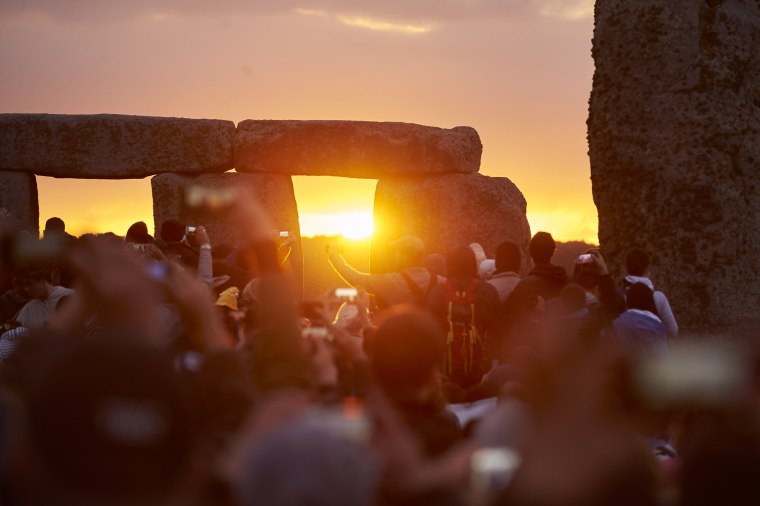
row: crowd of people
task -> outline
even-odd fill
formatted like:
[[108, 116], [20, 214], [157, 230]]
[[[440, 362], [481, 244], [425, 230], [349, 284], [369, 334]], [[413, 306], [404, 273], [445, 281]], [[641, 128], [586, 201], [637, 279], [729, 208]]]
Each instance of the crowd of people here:
[[212, 244], [204, 226], [171, 220], [161, 224], [154, 239], [141, 221], [121, 236], [112, 233], [72, 237], [59, 217], [48, 220], [41, 240], [17, 228], [9, 212], [0, 215], [0, 505], [63, 505], [451, 505], [748, 505], [760, 502], [760, 382], [754, 349], [733, 349], [723, 342], [709, 348], [679, 337], [679, 327], [667, 297], [650, 279], [651, 254], [632, 245], [626, 257], [626, 276], [615, 280], [598, 248], [577, 256], [572, 274], [551, 263], [557, 245], [548, 232], [536, 232], [527, 249], [505, 240], [489, 260], [480, 244], [463, 244], [445, 252], [429, 252], [420, 237], [404, 236], [389, 244], [384, 273], [362, 273], [348, 264], [338, 243], [327, 246], [326, 257], [346, 284], [317, 301], [301, 301], [285, 269], [293, 239], [288, 232], [275, 232], [258, 204], [240, 194], [226, 211], [238, 234], [233, 245]]

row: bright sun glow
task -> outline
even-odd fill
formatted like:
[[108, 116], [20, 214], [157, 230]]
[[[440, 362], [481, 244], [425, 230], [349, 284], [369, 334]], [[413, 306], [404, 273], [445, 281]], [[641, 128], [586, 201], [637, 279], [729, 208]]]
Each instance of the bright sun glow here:
[[332, 235], [341, 235], [348, 239], [365, 239], [371, 237], [374, 227], [374, 221], [371, 211], [353, 212], [326, 214], [304, 214], [300, 216], [301, 236]]

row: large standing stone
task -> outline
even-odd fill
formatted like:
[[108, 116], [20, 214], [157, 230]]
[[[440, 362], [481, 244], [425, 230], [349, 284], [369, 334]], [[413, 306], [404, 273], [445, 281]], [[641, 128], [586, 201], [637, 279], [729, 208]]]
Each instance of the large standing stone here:
[[232, 143], [235, 127], [233, 122], [219, 120], [150, 117], [105, 114], [95, 115], [5, 114], [0, 114], [0, 169], [24, 171], [52, 177], [113, 179], [140, 178], [159, 173], [170, 172], [194, 173], [207, 172], [223, 172], [232, 168]]
[[734, 329], [760, 319], [760, 32], [760, 5], [757, 1], [722, 0], [695, 1], [691, 0], [597, 0], [593, 53], [596, 69], [590, 103], [588, 138], [594, 199], [599, 213], [599, 236], [603, 252], [619, 273], [627, 252], [634, 246], [644, 247], [654, 255], [654, 285], [667, 293], [682, 328], [695, 331]]
[[445, 254], [452, 247], [477, 242], [481, 244], [489, 257], [493, 258], [496, 247], [502, 242], [510, 240], [525, 250], [530, 239], [530, 230], [526, 215], [526, 201], [517, 187], [507, 178], [485, 176], [480, 174], [454, 174], [420, 178], [401, 178], [380, 180], [377, 185], [374, 210], [375, 232], [372, 240], [371, 261], [373, 271], [382, 272], [388, 268], [384, 260], [388, 258], [387, 243], [404, 235], [416, 235], [425, 242], [428, 252]]
[[236, 232], [230, 218], [229, 212], [214, 213], [207, 210], [188, 206], [185, 200], [185, 188], [190, 185], [199, 185], [209, 189], [232, 188], [242, 188], [249, 192], [260, 204], [267, 213], [273, 227], [273, 234], [277, 231], [290, 231], [295, 235], [295, 241], [289, 261], [297, 277], [298, 284], [303, 282], [303, 264], [298, 213], [293, 187], [290, 177], [282, 175], [225, 173], [194, 176], [173, 174], [162, 174], [151, 178], [155, 223], [157, 236], [161, 224], [168, 219], [177, 219], [187, 225], [204, 225], [209, 233], [213, 245], [227, 244], [231, 246], [238, 246]]
[[36, 179], [33, 174], [5, 171], [0, 171], [0, 208], [5, 210], [12, 216], [11, 221], [16, 225], [37, 235], [39, 231], [39, 212]]
[[397, 175], [443, 173], [473, 173], [479, 170], [482, 146], [477, 130], [470, 127], [458, 127], [447, 129], [395, 122], [337, 121], [295, 121], [247, 120], [239, 123], [235, 137], [234, 154], [236, 170], [240, 172], [267, 172], [294, 175], [321, 175], [366, 178], [377, 178]]

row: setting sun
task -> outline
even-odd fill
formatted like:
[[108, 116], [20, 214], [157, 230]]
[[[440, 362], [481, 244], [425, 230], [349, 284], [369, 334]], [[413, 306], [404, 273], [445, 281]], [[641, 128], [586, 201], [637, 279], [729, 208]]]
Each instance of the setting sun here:
[[365, 239], [371, 237], [374, 227], [374, 223], [372, 211], [358, 211], [356, 212], [351, 212], [327, 214], [309, 214], [301, 215], [299, 220], [301, 229], [301, 235], [307, 237], [321, 235], [329, 236], [334, 235], [341, 235], [348, 239]]

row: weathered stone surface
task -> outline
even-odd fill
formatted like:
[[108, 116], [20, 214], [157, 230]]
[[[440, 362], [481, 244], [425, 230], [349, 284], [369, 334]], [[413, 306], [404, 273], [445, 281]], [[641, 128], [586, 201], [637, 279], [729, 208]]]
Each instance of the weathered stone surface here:
[[294, 175], [321, 175], [366, 178], [377, 178], [395, 175], [445, 173], [473, 173], [479, 170], [482, 146], [477, 130], [470, 127], [458, 127], [447, 129], [395, 122], [337, 121], [295, 121], [245, 120], [238, 125], [234, 146], [234, 163], [238, 172], [267, 172]]
[[0, 114], [0, 169], [25, 171], [41, 175], [65, 178], [88, 178], [111, 179], [140, 178], [163, 172], [199, 173], [204, 172], [223, 172], [232, 168], [232, 143], [235, 127], [233, 122], [219, 120], [150, 117], [105, 114], [95, 115]]
[[209, 233], [213, 245], [226, 244], [237, 247], [236, 235], [229, 212], [212, 213], [204, 209], [192, 208], [185, 203], [185, 187], [189, 185], [198, 185], [213, 189], [234, 187], [246, 189], [262, 206], [276, 230], [289, 231], [295, 235], [295, 241], [289, 261], [295, 273], [300, 287], [302, 287], [303, 271], [303, 264], [298, 213], [292, 183], [290, 177], [281, 175], [224, 173], [194, 176], [190, 175], [162, 174], [151, 178], [155, 226], [159, 231], [161, 223], [169, 219], [177, 219], [188, 225], [204, 225]]
[[501, 242], [512, 241], [525, 250], [530, 239], [530, 230], [526, 215], [526, 201], [517, 187], [507, 178], [485, 176], [480, 174], [454, 174], [430, 177], [385, 179], [378, 181], [374, 207], [375, 233], [372, 240], [371, 253], [372, 270], [376, 272], [387, 270], [384, 260], [389, 257], [386, 248], [388, 242], [405, 235], [416, 235], [425, 242], [428, 252], [445, 254], [451, 247], [478, 242], [483, 246], [487, 255], [492, 259], [496, 248]]
[[760, 319], [760, 110], [760, 3], [735, 0], [693, 2], [689, 0], [597, 0], [593, 53], [596, 65], [588, 125], [589, 148], [594, 199], [599, 213], [599, 237], [604, 254], [619, 273], [630, 248], [642, 246], [654, 255], [653, 281], [667, 293], [682, 329], [694, 332], [738, 328]]
[[12, 221], [18, 226], [35, 234], [39, 234], [39, 217], [38, 200], [36, 180], [33, 174], [5, 171], [0, 171], [0, 209], [6, 210], [12, 217]]

